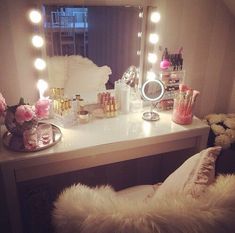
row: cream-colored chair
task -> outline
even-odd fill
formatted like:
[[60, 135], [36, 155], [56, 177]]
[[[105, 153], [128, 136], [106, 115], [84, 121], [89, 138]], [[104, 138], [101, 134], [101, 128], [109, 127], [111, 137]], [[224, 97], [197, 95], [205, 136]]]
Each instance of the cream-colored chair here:
[[[216, 158], [221, 150], [217, 148], [209, 148], [189, 158], [180, 168], [179, 168], [166, 179], [163, 184], [155, 185], [146, 185], [136, 186], [117, 192], [116, 192], [109, 186], [105, 186], [93, 188], [80, 184], [75, 185], [64, 190], [54, 204], [55, 207], [52, 214], [55, 228], [58, 233], [129, 233], [235, 233], [235, 175], [219, 175], [216, 179], [211, 176], [214, 172]], [[187, 171], [189, 176], [185, 176]], [[176, 182], [179, 177], [180, 181]]]

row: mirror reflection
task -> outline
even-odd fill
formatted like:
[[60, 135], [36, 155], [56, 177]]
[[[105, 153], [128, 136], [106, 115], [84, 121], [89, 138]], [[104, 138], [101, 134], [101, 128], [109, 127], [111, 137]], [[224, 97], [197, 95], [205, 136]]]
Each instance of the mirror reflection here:
[[141, 37], [138, 37], [138, 32], [141, 32], [142, 21], [139, 17], [140, 8], [136, 6], [127, 7], [125, 6], [73, 6], [65, 5], [61, 6], [55, 5], [44, 5], [44, 13], [45, 17], [44, 24], [44, 29], [46, 41], [46, 53], [49, 61], [51, 57], [60, 56], [62, 57], [74, 55], [79, 56], [86, 57], [99, 67], [107, 66], [111, 69], [111, 73], [109, 76], [108, 84], [105, 85], [108, 89], [113, 87], [115, 80], [120, 79], [127, 68], [132, 65], [139, 67], [139, 57], [136, 52], [140, 50]]
[[162, 83], [158, 80], [150, 80], [146, 82], [145, 82], [142, 88], [142, 92], [145, 99], [151, 101], [155, 101], [159, 100], [163, 97], [164, 91], [164, 87]]
[[143, 96], [146, 100], [151, 101], [151, 106], [150, 111], [144, 112], [142, 117], [144, 120], [151, 121], [156, 121], [160, 119], [159, 114], [153, 110], [154, 106], [154, 102], [158, 101], [163, 97], [165, 89], [163, 83], [159, 80], [148, 80], [143, 84], [142, 89], [142, 94]]
[[123, 82], [130, 86], [131, 87], [135, 89], [138, 87], [139, 79], [139, 72], [138, 68], [134, 66], [130, 66], [124, 73], [122, 77]]

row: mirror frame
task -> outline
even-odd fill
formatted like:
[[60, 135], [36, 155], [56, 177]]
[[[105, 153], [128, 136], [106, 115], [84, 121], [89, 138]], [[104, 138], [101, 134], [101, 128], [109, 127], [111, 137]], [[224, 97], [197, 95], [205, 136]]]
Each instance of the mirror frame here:
[[[62, 5], [85, 5], [90, 6], [88, 5], [99, 6], [131, 6], [142, 7], [143, 11], [142, 26], [141, 25], [142, 30], [142, 34], [141, 39], [140, 48], [141, 54], [140, 52], [139, 67], [139, 85], [141, 86], [144, 81], [145, 81], [146, 65], [146, 54], [147, 48], [148, 46], [146, 42], [147, 40], [148, 18], [149, 10], [150, 7], [157, 7], [157, 3], [156, 0], [144, 0], [146, 1], [140, 0], [113, 0], [111, 1], [103, 0], [53, 0], [32, 0], [31, 3], [35, 6], [40, 9], [42, 9], [42, 5], [46, 4], [49, 5], [59, 4]], [[46, 54], [46, 50], [45, 45], [42, 50], [42, 56], [45, 60]], [[44, 35], [43, 26], [43, 25], [41, 25], [41, 30]]]
[[[143, 96], [146, 100], [154, 102], [159, 100], [163, 97], [165, 90], [163, 83], [159, 80], [157, 79], [153, 79], [155, 80], [148, 80], [142, 85], [141, 92]], [[161, 92], [159, 96], [155, 98], [149, 98], [146, 94], [144, 90], [147, 84], [151, 83], [152, 82], [159, 84], [161, 87]]]

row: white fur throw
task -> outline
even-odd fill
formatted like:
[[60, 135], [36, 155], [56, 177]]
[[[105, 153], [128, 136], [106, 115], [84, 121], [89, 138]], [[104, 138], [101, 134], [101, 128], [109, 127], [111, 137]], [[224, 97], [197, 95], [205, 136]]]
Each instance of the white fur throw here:
[[85, 233], [235, 233], [235, 175], [225, 176], [220, 175], [217, 179], [199, 199], [195, 199], [190, 196], [181, 194], [172, 196], [168, 195], [154, 195], [146, 201], [139, 201], [126, 199], [122, 197], [118, 197], [115, 191], [111, 188], [107, 186], [93, 189], [80, 184], [72, 186], [63, 192], [55, 203], [55, 208], [53, 212], [53, 221], [57, 231], [61, 233], [76, 233], [80, 232]]
[[58, 87], [65, 88], [65, 93], [69, 98], [76, 94], [81, 92], [98, 91], [102, 91], [106, 90], [105, 85], [109, 78], [109, 76], [112, 72], [109, 66], [104, 66], [98, 67], [97, 65], [87, 58], [83, 57], [79, 55], [74, 55], [70, 56], [61, 56], [47, 57], [48, 71], [48, 80], [50, 87]]

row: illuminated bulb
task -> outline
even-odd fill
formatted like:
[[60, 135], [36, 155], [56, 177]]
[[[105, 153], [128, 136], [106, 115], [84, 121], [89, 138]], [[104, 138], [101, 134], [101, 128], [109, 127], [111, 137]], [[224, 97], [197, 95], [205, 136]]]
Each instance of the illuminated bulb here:
[[141, 51], [137, 51], [137, 55], [140, 56], [141, 55]]
[[31, 10], [29, 14], [29, 18], [32, 23], [36, 24], [40, 23], [42, 19], [42, 15], [41, 15], [40, 11], [36, 10]]
[[142, 36], [142, 32], [138, 32], [138, 37], [140, 38]]
[[143, 18], [143, 12], [140, 12], [139, 14], [139, 18]]
[[159, 36], [155, 33], [151, 33], [149, 36], [149, 42], [153, 44], [156, 44], [159, 40]]
[[154, 80], [156, 78], [156, 74], [152, 71], [148, 71], [147, 74], [147, 80]]
[[148, 59], [149, 63], [153, 63], [152, 64], [156, 63], [157, 59], [157, 55], [153, 53], [149, 53], [148, 55]]
[[43, 46], [44, 42], [44, 41], [42, 37], [38, 35], [34, 35], [32, 38], [32, 42], [33, 46], [35, 46], [37, 48], [41, 48]]
[[37, 87], [39, 91], [40, 100], [41, 99], [45, 99], [44, 94], [44, 93], [47, 89], [48, 87], [48, 83], [45, 81], [41, 79], [39, 79], [37, 83]]
[[37, 58], [34, 63], [35, 68], [39, 70], [44, 70], [46, 67], [46, 63], [43, 59], [39, 58]]
[[157, 12], [152, 12], [150, 19], [153, 23], [158, 23], [159, 22], [161, 17], [159, 12], [155, 11]]

